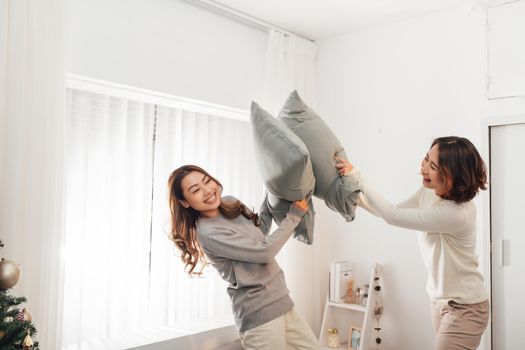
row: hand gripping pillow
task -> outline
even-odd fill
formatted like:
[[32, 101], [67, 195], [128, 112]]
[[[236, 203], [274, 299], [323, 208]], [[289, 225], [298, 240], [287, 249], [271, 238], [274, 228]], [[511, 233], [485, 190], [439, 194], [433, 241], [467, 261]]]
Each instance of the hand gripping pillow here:
[[[308, 209], [295, 229], [293, 235], [294, 238], [304, 243], [309, 244], [313, 243], [315, 216], [315, 212], [311, 196], [308, 200]], [[265, 203], [274, 221], [279, 225], [286, 216], [292, 203], [292, 202], [272, 196], [272, 194], [268, 193], [265, 199]]]
[[359, 192], [358, 183], [346, 177], [340, 177], [336, 169], [334, 155], [347, 159], [344, 149], [336, 136], [323, 120], [309, 107], [302, 101], [297, 92], [293, 90], [280, 112], [278, 119], [282, 122], [302, 140], [308, 149], [313, 168], [315, 179], [314, 195], [319, 198], [324, 199], [326, 204], [332, 209], [338, 212], [348, 221], [354, 220], [356, 203]]
[[[257, 103], [253, 102], [251, 106], [251, 123], [255, 145], [256, 156], [265, 186], [269, 193], [265, 201], [274, 220], [278, 225], [285, 218], [292, 201], [303, 199], [311, 196], [315, 185], [315, 180], [307, 148], [301, 140], [282, 123], [260, 107]], [[309, 208], [294, 231], [294, 238], [311, 245], [313, 238], [314, 216], [313, 205], [310, 197], [308, 205]]]
[[315, 180], [307, 148], [300, 138], [292, 132], [280, 121], [273, 117], [256, 103], [252, 101], [251, 110], [251, 121], [256, 153], [256, 157], [263, 180], [269, 193], [278, 198], [293, 201], [303, 199], [313, 191], [315, 184]]

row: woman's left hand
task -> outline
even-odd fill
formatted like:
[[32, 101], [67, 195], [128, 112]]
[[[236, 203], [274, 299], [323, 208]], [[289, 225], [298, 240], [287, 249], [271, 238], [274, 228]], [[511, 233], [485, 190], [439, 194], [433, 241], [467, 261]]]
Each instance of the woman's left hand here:
[[305, 212], [308, 210], [308, 202], [304, 199], [300, 200], [298, 200], [293, 202], [293, 205], [302, 211]]
[[353, 165], [347, 160], [343, 158], [335, 156], [336, 163], [335, 166], [340, 176], [344, 176], [348, 174], [353, 168]]

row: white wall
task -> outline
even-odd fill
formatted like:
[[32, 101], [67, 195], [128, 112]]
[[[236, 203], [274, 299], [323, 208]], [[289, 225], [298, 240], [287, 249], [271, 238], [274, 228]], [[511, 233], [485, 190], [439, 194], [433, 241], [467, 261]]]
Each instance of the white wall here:
[[267, 38], [267, 33], [232, 21], [175, 0], [67, 0], [68, 11], [67, 72], [171, 94], [248, 110], [251, 99], [259, 100], [262, 95], [262, 87]]
[[[486, 90], [486, 44], [485, 13], [482, 9], [461, 8], [359, 31], [321, 41], [318, 60], [319, 112], [337, 133], [347, 150], [350, 160], [361, 169], [378, 190], [393, 202], [401, 201], [413, 193], [420, 185], [419, 166], [434, 137], [449, 135], [460, 135], [469, 138], [482, 151], [482, 122], [484, 118], [525, 113], [525, 101], [517, 99], [488, 101]], [[367, 271], [372, 261], [384, 263], [385, 297], [385, 314], [382, 321], [384, 343], [381, 349], [430, 349], [434, 339], [429, 310], [429, 300], [425, 290], [426, 273], [417, 246], [416, 232], [392, 227], [363, 211], [359, 211], [354, 222], [346, 225], [335, 213], [327, 213], [334, 221], [330, 253], [333, 259], [345, 258], [357, 262], [362, 275]], [[482, 236], [482, 215], [481, 198], [476, 199], [478, 209], [479, 247]]]

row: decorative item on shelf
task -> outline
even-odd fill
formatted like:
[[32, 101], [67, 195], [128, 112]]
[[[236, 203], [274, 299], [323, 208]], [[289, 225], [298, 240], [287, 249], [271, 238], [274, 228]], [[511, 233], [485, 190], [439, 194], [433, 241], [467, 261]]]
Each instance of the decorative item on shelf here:
[[379, 322], [380, 319], [383, 313], [383, 306], [381, 305], [376, 304], [373, 309], [372, 318], [378, 322]]
[[327, 333], [327, 343], [328, 347], [335, 348], [341, 347], [340, 346], [341, 344], [339, 336], [339, 332], [337, 328], [328, 328]]
[[363, 296], [362, 300], [361, 305], [366, 306], [368, 300], [369, 290], [369, 286], [370, 285], [366, 284], [362, 287], [363, 295]]
[[[379, 298], [379, 303], [376, 303], [376, 297], [380, 296], [383, 285], [379, 283], [382, 279], [382, 265], [374, 262], [371, 272], [367, 281], [362, 283], [354, 277], [358, 276], [354, 274], [353, 285], [355, 304], [344, 304], [331, 301], [328, 294], [321, 323], [319, 342], [322, 348], [333, 349], [328, 343], [329, 334], [328, 329], [337, 327], [340, 341], [339, 349], [375, 350], [378, 345], [377, 338], [381, 342], [379, 330], [374, 328], [377, 324], [383, 313], [382, 301]], [[346, 283], [347, 294], [349, 294], [350, 284]], [[350, 329], [347, 327], [354, 325]], [[352, 344], [352, 334], [354, 339]]]
[[357, 287], [355, 291], [355, 303], [361, 305], [362, 301], [363, 295], [361, 287]]
[[353, 278], [353, 263], [348, 261], [334, 261], [330, 263], [329, 286], [329, 301], [339, 303], [344, 303], [346, 298], [348, 288], [348, 284]]
[[375, 293], [375, 304], [372, 310], [372, 315], [371, 315], [375, 322], [374, 330], [376, 331], [375, 344], [375, 348], [376, 350], [380, 349], [380, 344], [382, 343], [382, 339], [380, 335], [381, 328], [379, 324], [384, 311], [383, 303], [382, 298], [382, 281], [380, 278], [379, 274], [374, 276], [372, 293]]
[[360, 346], [361, 338], [361, 327], [356, 326], [352, 325], [349, 330], [348, 349], [351, 350], [358, 350]]
[[379, 331], [382, 329], [378, 327], [375, 327], [377, 328], [373, 328], [376, 330], [377, 334], [376, 339], [375, 337], [376, 349], [379, 349], [379, 345], [382, 343], [382, 339], [379, 334]]
[[356, 299], [354, 289], [354, 279], [352, 278], [348, 281], [347, 286], [347, 288], [345, 297], [344, 302], [347, 303], [353, 304], [356, 303]]

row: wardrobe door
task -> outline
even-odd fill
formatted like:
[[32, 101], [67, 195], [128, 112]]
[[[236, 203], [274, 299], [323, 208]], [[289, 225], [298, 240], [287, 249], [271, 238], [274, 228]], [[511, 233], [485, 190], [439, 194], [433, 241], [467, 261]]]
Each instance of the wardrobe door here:
[[491, 244], [492, 250], [491, 267], [492, 301], [492, 350], [499, 350], [525, 349], [525, 124], [513, 124], [511, 125], [493, 126], [490, 130], [490, 161], [491, 235]]
[[525, 0], [511, 1], [493, 6], [489, 6], [487, 10], [488, 38], [488, 78], [489, 98], [498, 98], [525, 95], [525, 45], [523, 45], [525, 30]]

